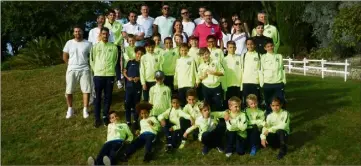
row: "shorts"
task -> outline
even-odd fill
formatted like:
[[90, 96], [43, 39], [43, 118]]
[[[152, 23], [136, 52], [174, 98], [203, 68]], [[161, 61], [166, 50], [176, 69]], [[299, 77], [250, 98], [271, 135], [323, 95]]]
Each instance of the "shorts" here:
[[80, 87], [82, 92], [85, 93], [91, 93], [92, 89], [91, 88], [91, 77], [90, 70], [78, 70], [80, 71], [68, 70], [66, 74], [66, 94], [73, 94], [76, 88], [76, 85], [79, 81], [80, 83]]

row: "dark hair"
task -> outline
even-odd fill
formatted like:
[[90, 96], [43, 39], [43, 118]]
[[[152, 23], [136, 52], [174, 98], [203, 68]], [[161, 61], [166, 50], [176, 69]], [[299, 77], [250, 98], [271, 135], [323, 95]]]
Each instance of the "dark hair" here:
[[154, 41], [149, 39], [149, 40], [146, 41], [145, 46], [146, 47], [151, 46], [155, 46], [155, 42]]
[[161, 37], [160, 33], [156, 33], [154, 34], [153, 34], [152, 38], [157, 37], [161, 38]]
[[135, 38], [135, 35], [131, 34], [128, 34], [128, 38]]
[[134, 11], [130, 11], [128, 14], [129, 17], [131, 13], [135, 14], [136, 15], [138, 14]]
[[254, 40], [254, 39], [255, 38], [251, 37], [246, 39], [246, 43], [249, 41], [253, 41], [251, 42], [255, 43]]
[[141, 46], [137, 46], [137, 48], [136, 46], [134, 50], [135, 52], [135, 53], [139, 51], [141, 51], [144, 55], [146, 51], [145, 48]]
[[197, 9], [204, 8], [207, 12], [207, 7], [206, 6], [202, 6]]
[[269, 44], [275, 45], [274, 44], [272, 39], [267, 39], [265, 43], [265, 47], [268, 43]]
[[228, 41], [227, 44], [227, 48], [229, 45], [233, 45], [236, 46], [236, 43], [233, 41]]
[[208, 35], [206, 39], [208, 42], [209, 39], [213, 39], [216, 40], [216, 37], [213, 35]]
[[196, 90], [192, 89], [189, 89], [186, 93], [186, 97], [191, 96], [193, 96], [197, 98], [197, 94]]
[[108, 114], [108, 116], [113, 115], [111, 114], [115, 114], [116, 117], [120, 117], [118, 113], [119, 112], [114, 111], [110, 111]]
[[141, 110], [145, 110], [149, 112], [150, 112], [151, 109], [152, 111], [153, 105], [146, 101], [142, 101], [136, 105], [136, 109], [139, 114]]
[[194, 37], [193, 35], [189, 37], [189, 40], [195, 40], [199, 41], [199, 38], [195, 36]]
[[107, 11], [107, 15], [109, 15], [111, 13], [115, 14], [115, 11], [111, 9]]
[[[221, 31], [225, 34], [230, 33], [231, 29], [230, 27], [232, 26], [228, 26], [229, 25], [230, 25], [228, 20], [224, 17], [221, 17], [219, 21], [220, 23], [220, 25], [219, 25], [221, 29]], [[224, 28], [222, 23], [222, 19], [226, 19], [225, 20], [226, 23], [227, 21], [227, 28]]]
[[79, 25], [75, 25], [74, 24], [73, 29], [77, 28], [82, 30], [83, 31], [82, 27]]
[[181, 43], [179, 47], [180, 48], [185, 48], [189, 49], [189, 47], [187, 43]]
[[183, 40], [183, 35], [179, 34], [175, 34], [174, 37], [178, 36], [179, 37]]
[[173, 24], [173, 34], [176, 32], [175, 27], [176, 23], [179, 22], [181, 26], [182, 31], [183, 33], [184, 28], [183, 30], [183, 25], [181, 20], [175, 20]]
[[259, 21], [258, 21], [256, 25], [256, 27], [259, 26], [263, 26], [264, 28], [264, 23], [263, 23]]
[[168, 40], [172, 41], [172, 38], [170, 37], [166, 37], [164, 40], [164, 44], [166, 40]]
[[262, 10], [257, 13], [258, 14], [268, 14], [264, 11]]
[[179, 101], [179, 99], [178, 95], [174, 94], [171, 96], [171, 100], [175, 99]]
[[100, 32], [105, 31], [107, 31], [109, 34], [109, 29], [106, 27], [102, 27]]
[[272, 98], [271, 102], [277, 102], [281, 105], [283, 105], [283, 103], [280, 97], [276, 96]]
[[238, 12], [234, 12], [233, 11], [232, 16], [236, 16], [239, 17]]
[[199, 49], [199, 55], [201, 55], [201, 56], [206, 53], [210, 54], [210, 52], [208, 48], [207, 47], [203, 47]]

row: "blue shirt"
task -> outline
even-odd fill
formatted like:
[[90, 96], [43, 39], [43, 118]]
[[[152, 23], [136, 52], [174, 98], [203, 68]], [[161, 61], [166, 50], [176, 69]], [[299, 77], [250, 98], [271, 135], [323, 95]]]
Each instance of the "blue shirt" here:
[[[128, 62], [126, 66], [126, 73], [128, 77], [140, 77], [140, 62], [135, 60], [132, 60], [128, 61]], [[126, 79], [126, 87], [134, 88], [141, 87], [140, 79], [136, 84], [134, 81], [130, 82]]]
[[127, 23], [128, 23], [128, 22], [127, 18], [122, 18], [117, 20], [115, 20], [123, 25]]

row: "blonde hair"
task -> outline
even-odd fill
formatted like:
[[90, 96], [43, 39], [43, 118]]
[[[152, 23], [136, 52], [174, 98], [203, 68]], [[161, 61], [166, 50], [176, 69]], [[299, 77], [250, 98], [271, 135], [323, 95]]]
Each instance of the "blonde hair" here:
[[208, 48], [204, 47], [205, 48], [200, 48], [199, 51], [198, 55], [199, 54], [201, 56], [202, 56], [206, 53], [210, 54], [210, 50], [209, 52]]
[[246, 100], [250, 100], [253, 101], [258, 102], [257, 96], [253, 94], [249, 94], [246, 99]]
[[242, 100], [238, 97], [237, 96], [233, 96], [228, 100], [228, 104], [232, 103], [230, 102], [235, 102], [241, 104]]

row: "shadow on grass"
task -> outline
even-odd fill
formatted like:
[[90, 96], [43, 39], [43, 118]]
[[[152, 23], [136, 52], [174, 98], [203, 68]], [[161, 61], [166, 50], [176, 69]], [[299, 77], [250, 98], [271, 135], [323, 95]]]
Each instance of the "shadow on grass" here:
[[317, 137], [321, 131], [325, 129], [327, 127], [320, 125], [313, 125], [313, 126], [305, 131], [297, 131], [291, 134], [288, 141], [290, 145], [291, 145], [289, 149], [289, 153], [295, 152], [296, 151], [303, 146], [308, 142], [311, 141]]

